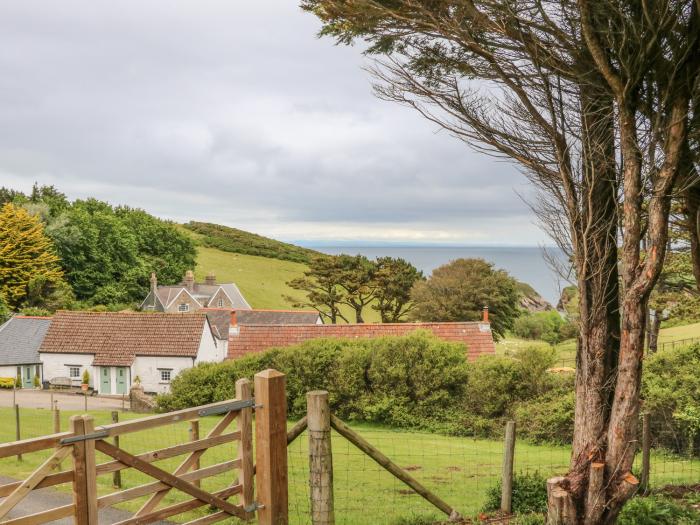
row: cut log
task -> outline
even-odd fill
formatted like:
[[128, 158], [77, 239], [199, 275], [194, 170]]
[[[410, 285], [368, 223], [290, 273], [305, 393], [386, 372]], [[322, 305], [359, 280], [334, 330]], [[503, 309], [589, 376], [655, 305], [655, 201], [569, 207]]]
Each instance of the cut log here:
[[584, 520], [584, 525], [597, 525], [605, 509], [605, 486], [604, 482], [605, 464], [596, 462], [590, 465], [588, 490], [586, 500], [586, 504]]
[[566, 479], [562, 476], [548, 479], [547, 484], [548, 507], [547, 522], [548, 525], [577, 525], [577, 518], [576, 507], [572, 495], [560, 485]]

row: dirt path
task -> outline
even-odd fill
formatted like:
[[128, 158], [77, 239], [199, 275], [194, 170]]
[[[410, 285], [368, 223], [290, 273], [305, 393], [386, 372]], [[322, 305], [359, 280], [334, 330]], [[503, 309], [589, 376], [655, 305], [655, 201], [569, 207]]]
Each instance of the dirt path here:
[[[22, 389], [15, 392], [11, 390], [0, 389], [0, 406], [5, 407], [12, 407], [15, 399], [17, 404], [22, 408], [40, 408], [51, 409], [51, 391]], [[84, 396], [78, 393], [55, 391], [53, 393], [53, 399], [58, 401], [58, 407], [62, 410], [84, 410], [85, 402]], [[122, 399], [99, 396], [87, 396], [88, 410], [117, 410], [122, 408]], [[124, 405], [127, 410], [131, 407], [127, 397], [124, 402]]]
[[[72, 498], [70, 494], [57, 491], [52, 488], [46, 488], [33, 491], [14, 509], [3, 519], [14, 518], [48, 510], [57, 507], [72, 504]], [[126, 511], [116, 509], [108, 507], [99, 510], [99, 525], [110, 525], [131, 518], [132, 514]], [[74, 522], [72, 517], [50, 522], [56, 525], [73, 525]], [[16, 481], [11, 478], [0, 476], [0, 483], [4, 484]], [[170, 522], [160, 521], [155, 523], [158, 525], [171, 525]]]

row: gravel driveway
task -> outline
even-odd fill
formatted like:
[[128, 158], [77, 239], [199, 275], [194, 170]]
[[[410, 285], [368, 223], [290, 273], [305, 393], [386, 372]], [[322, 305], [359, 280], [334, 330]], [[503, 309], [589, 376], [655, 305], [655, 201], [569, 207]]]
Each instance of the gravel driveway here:
[[[22, 408], [38, 408], [51, 409], [51, 404], [52, 392], [43, 390], [20, 389], [15, 392], [11, 390], [0, 389], [0, 406], [5, 407], [12, 407], [16, 395], [16, 403]], [[53, 399], [58, 402], [59, 409], [64, 410], [82, 410], [85, 406], [85, 400], [83, 395], [79, 393], [60, 391], [53, 391]], [[122, 408], [122, 401], [121, 397], [117, 398], [98, 396], [87, 396], [88, 410], [117, 410]], [[128, 410], [130, 407], [128, 396], [124, 402], [124, 407]]]

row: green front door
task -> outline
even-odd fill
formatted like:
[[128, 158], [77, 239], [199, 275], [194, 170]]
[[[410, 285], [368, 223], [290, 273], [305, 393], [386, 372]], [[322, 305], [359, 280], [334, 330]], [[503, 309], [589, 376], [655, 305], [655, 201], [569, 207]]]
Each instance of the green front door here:
[[23, 383], [23, 388], [33, 388], [33, 381], [34, 375], [33, 370], [34, 366], [24, 366]]
[[105, 394], [111, 394], [111, 367], [101, 367], [101, 374], [100, 393]]
[[127, 370], [129, 369], [122, 367], [117, 368], [116, 389], [116, 394], [126, 394], [127, 390]]

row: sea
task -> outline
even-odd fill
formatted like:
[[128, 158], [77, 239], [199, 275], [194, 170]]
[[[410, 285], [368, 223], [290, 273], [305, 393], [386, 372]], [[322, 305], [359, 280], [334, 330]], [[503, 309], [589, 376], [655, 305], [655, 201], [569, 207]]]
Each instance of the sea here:
[[[566, 256], [558, 247], [522, 247], [490, 246], [486, 247], [472, 246], [459, 247], [449, 246], [385, 246], [375, 245], [371, 246], [349, 245], [338, 246], [303, 243], [304, 246], [332, 255], [344, 253], [352, 255], [361, 254], [371, 259], [384, 256], [399, 257], [409, 261], [427, 276], [437, 267], [459, 258], [481, 258], [494, 264], [497, 268], [505, 270], [513, 277], [532, 286], [546, 301], [555, 306], [559, 300], [562, 288], [570, 284], [560, 275], [562, 268], [569, 268]], [[558, 268], [553, 268], [550, 262], [552, 258], [557, 261]]]

